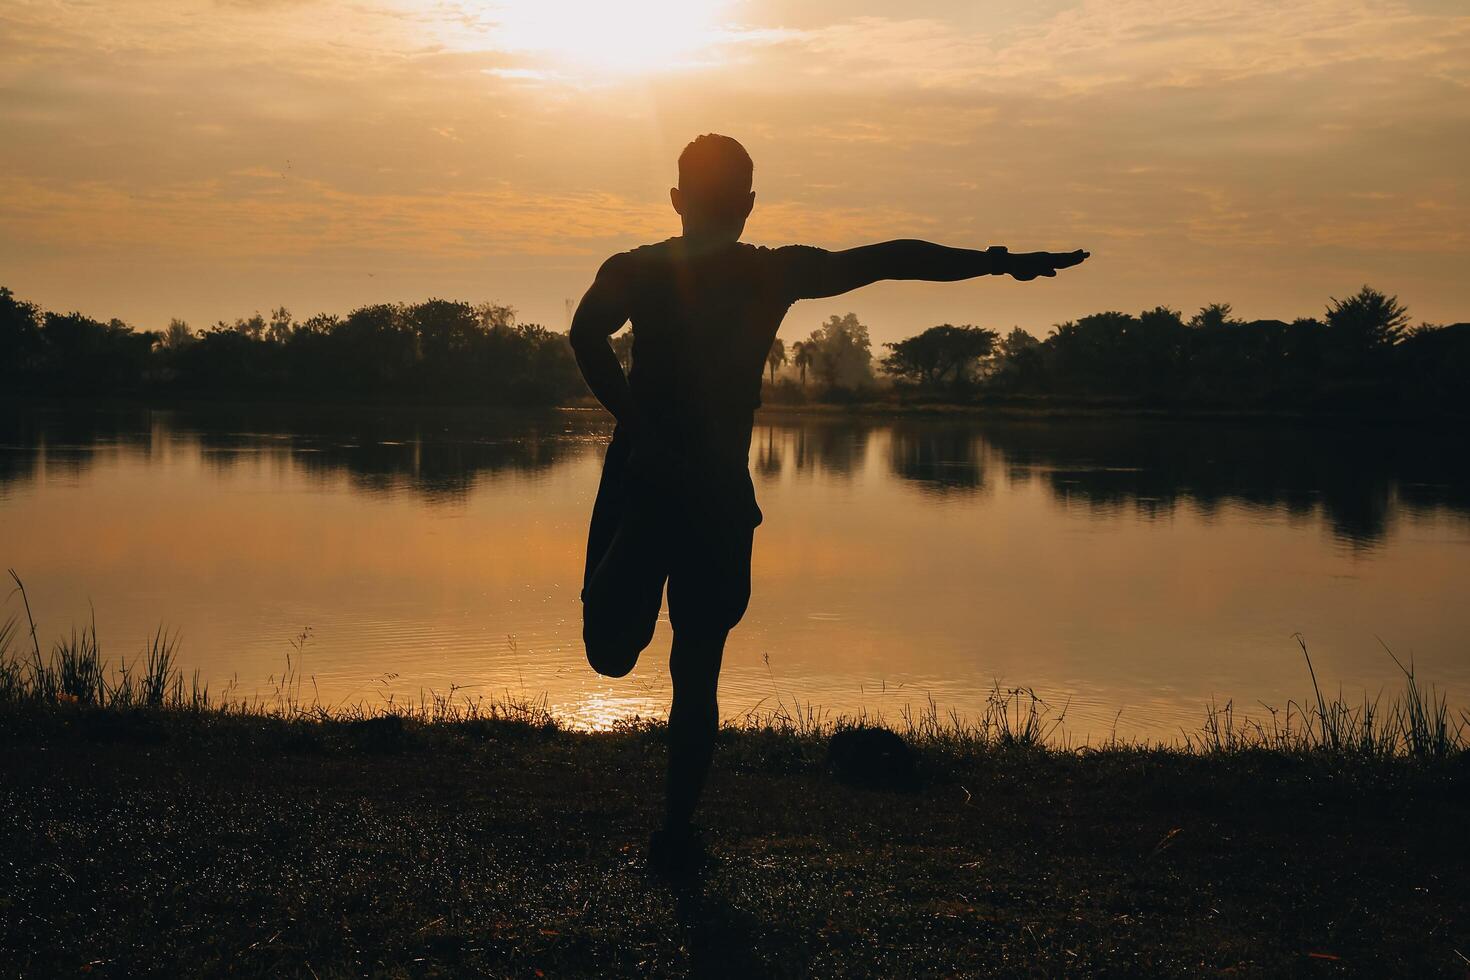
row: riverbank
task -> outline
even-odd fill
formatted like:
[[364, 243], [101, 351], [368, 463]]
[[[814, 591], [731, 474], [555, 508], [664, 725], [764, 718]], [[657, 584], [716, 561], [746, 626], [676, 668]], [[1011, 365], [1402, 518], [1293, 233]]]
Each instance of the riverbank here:
[[827, 764], [827, 734], [769, 720], [724, 733], [702, 818], [718, 861], [699, 890], [677, 892], [644, 877], [641, 850], [659, 811], [663, 728], [644, 724], [596, 734], [565, 732], [532, 706], [358, 718], [211, 709], [90, 706], [61, 697], [0, 700], [0, 815], [7, 868], [0, 887], [0, 972], [13, 975], [433, 976], [438, 975], [1259, 975], [1464, 976], [1470, 951], [1469, 767], [1463, 747], [1435, 760], [1365, 752], [1196, 746], [1194, 751], [1116, 746], [1073, 752], [994, 732], [986, 738], [933, 723], [909, 732], [921, 782], [916, 793], [842, 781]]

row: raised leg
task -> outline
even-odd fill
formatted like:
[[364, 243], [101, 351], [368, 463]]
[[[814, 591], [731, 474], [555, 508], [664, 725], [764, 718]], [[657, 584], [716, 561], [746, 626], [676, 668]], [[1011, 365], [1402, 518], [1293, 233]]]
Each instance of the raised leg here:
[[630, 528], [621, 528], [604, 558], [583, 589], [583, 637], [589, 664], [602, 675], [613, 677], [623, 677], [632, 670], [641, 652], [651, 642], [662, 603], [665, 574], [655, 540], [639, 540]]
[[627, 441], [616, 436], [609, 447], [590, 526], [582, 595], [584, 644], [590, 666], [605, 676], [622, 677], [633, 669], [640, 654], [652, 639], [663, 597], [664, 584], [668, 574], [667, 531], [659, 525], [657, 507], [628, 493], [625, 476], [628, 459]]

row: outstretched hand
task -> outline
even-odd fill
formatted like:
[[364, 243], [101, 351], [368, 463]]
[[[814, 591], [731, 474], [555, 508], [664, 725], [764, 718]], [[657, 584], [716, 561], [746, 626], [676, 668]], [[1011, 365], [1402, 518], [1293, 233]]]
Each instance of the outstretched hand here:
[[1018, 281], [1028, 281], [1038, 277], [1055, 277], [1058, 270], [1073, 267], [1090, 257], [1090, 252], [1080, 249], [1066, 253], [1048, 252], [1013, 253], [1008, 256], [1009, 264], [1005, 271]]

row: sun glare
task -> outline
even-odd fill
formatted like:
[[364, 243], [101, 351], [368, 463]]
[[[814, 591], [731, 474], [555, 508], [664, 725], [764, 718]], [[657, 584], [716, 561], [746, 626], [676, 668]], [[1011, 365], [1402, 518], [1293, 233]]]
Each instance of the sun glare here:
[[493, 5], [486, 14], [497, 23], [497, 40], [508, 49], [543, 59], [551, 70], [564, 72], [645, 73], [709, 63], [722, 34], [721, 15], [730, 4], [723, 0], [509, 0]]

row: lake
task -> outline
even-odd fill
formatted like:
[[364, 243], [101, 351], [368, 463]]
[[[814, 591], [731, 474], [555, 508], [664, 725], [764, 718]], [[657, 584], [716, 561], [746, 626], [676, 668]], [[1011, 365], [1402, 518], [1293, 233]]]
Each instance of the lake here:
[[[1351, 697], [1398, 689], [1402, 679], [1380, 640], [1462, 706], [1470, 693], [1470, 475], [1463, 435], [1409, 428], [1145, 420], [1027, 421], [769, 416], [757, 424], [750, 461], [766, 522], [757, 530], [752, 604], [727, 647], [720, 705], [727, 718], [799, 703], [836, 715], [898, 716], [906, 705], [975, 714], [995, 684], [1030, 688], [1064, 715], [1073, 740], [1117, 735], [1169, 739], [1198, 727], [1210, 699], [1258, 714], [1312, 692], [1295, 633], [1305, 636], [1323, 689]], [[0, 424], [0, 563], [21, 573], [45, 644], [94, 616], [106, 658], [133, 657], [160, 624], [179, 632], [183, 667], [241, 696], [272, 692], [290, 653], [302, 668], [304, 694], [330, 704], [416, 699], [426, 692], [541, 697], [571, 724], [600, 728], [624, 716], [660, 716], [668, 705], [667, 621], [632, 676], [609, 681], [587, 668], [580, 646], [580, 584], [587, 519], [610, 426], [601, 411], [258, 410], [9, 410]]]

